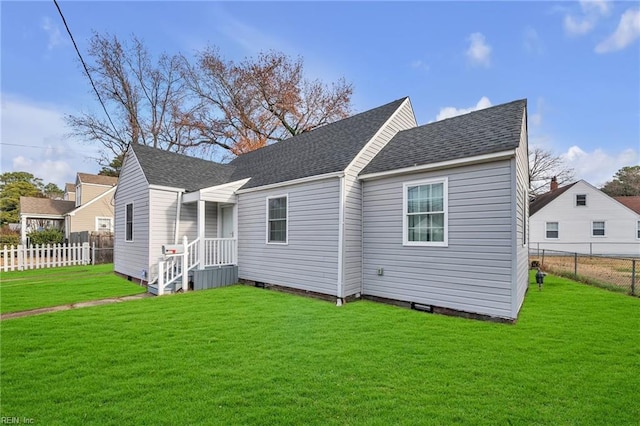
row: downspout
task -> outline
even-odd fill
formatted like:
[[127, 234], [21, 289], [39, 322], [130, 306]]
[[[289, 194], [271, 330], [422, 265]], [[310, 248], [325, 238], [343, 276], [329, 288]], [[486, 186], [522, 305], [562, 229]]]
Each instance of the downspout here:
[[364, 250], [364, 224], [365, 226], [364, 217], [364, 181], [359, 180], [360, 188], [360, 198], [361, 204], [360, 209], [361, 219], [360, 217], [361, 230], [360, 228], [361, 234], [360, 236], [361, 240], [361, 259], [360, 284], [360, 298], [364, 293], [364, 263], [365, 259]]
[[338, 246], [338, 268], [337, 291], [337, 300], [336, 302], [337, 306], [341, 306], [343, 301], [342, 299], [343, 295], [343, 275], [344, 253], [344, 221], [345, 199], [344, 201], [345, 193], [345, 176], [340, 176], [339, 209], [339, 223]]
[[174, 236], [174, 244], [178, 244], [180, 242], [179, 239], [179, 228], [181, 212], [182, 198], [182, 192], [177, 192], [177, 197], [176, 220], [176, 221], [174, 229], [175, 229]]

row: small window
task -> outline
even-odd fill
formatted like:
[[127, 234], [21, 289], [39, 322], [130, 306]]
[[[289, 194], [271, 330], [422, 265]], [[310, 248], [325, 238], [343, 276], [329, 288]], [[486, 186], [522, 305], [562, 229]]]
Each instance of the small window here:
[[125, 219], [125, 241], [133, 241], [133, 203], [129, 203], [131, 204], [126, 204]]
[[103, 217], [97, 217], [96, 220], [96, 229], [97, 231], [106, 232], [111, 232], [112, 230], [112, 220], [111, 218]]
[[448, 241], [447, 234], [447, 179], [438, 179], [404, 184], [404, 245], [425, 245], [446, 246]]
[[587, 195], [585, 194], [577, 194], [576, 197], [576, 206], [586, 206], [587, 204]]
[[546, 238], [551, 239], [558, 239], [559, 237], [559, 226], [558, 222], [547, 222], [546, 225]]
[[592, 222], [592, 236], [605, 236], [605, 222], [603, 221], [596, 221]]
[[279, 197], [272, 197], [267, 198], [267, 243], [287, 243], [287, 230], [288, 196], [281, 196]]
[[637, 222], [637, 238], [640, 239], [640, 220], [638, 221]]

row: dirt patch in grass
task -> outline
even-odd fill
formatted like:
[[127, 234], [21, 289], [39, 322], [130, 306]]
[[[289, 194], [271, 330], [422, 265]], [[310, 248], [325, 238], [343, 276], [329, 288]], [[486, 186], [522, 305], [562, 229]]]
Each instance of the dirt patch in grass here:
[[[608, 288], [612, 287], [622, 289], [627, 292], [631, 292], [632, 288], [632, 259], [622, 259], [598, 257], [578, 256], [577, 261], [577, 274], [580, 281]], [[543, 270], [551, 272], [568, 277], [572, 277], [576, 271], [574, 256], [545, 256], [543, 261], [542, 257], [531, 257], [531, 261], [538, 260], [542, 265]], [[640, 292], [640, 261], [636, 259], [635, 284], [635, 293], [637, 296]]]

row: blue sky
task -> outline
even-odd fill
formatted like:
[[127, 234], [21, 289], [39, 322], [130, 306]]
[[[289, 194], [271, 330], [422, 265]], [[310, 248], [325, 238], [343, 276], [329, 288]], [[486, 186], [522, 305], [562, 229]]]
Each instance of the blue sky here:
[[[59, 1], [62, 10], [83, 55], [88, 59], [87, 44], [93, 30], [126, 38], [133, 33], [144, 41], [153, 53], [193, 53], [209, 45], [216, 45], [225, 57], [238, 60], [272, 48], [304, 59], [307, 76], [332, 81], [342, 77], [354, 84], [353, 107], [357, 113], [409, 95], [419, 124], [471, 110], [527, 97], [530, 146], [540, 146], [564, 157], [576, 171], [576, 177], [600, 186], [621, 167], [640, 163], [640, 5], [636, 2], [284, 2], [93, 2]], [[95, 173], [100, 169], [93, 158], [99, 146], [67, 138], [63, 115], [99, 110], [88, 81], [83, 75], [75, 52], [52, 1], [20, 2], [4, 1], [0, 4], [1, 30], [1, 171], [25, 170], [59, 185], [73, 181], [76, 171]]]

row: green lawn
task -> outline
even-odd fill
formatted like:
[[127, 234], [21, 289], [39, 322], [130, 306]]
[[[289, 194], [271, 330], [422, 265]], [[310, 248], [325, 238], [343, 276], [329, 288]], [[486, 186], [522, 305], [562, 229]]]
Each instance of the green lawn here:
[[541, 292], [532, 284], [517, 324], [509, 325], [435, 315], [364, 301], [338, 306], [322, 301], [244, 286], [236, 286], [8, 320], [1, 322], [1, 416], [31, 417], [36, 424], [224, 424], [438, 424], [521, 424], [569, 424], [638, 425], [640, 407], [640, 299], [548, 276]]
[[145, 292], [144, 288], [115, 275], [112, 264], [94, 265], [29, 270], [25, 271], [2, 272], [0, 276], [0, 313], [5, 313], [68, 304], [111, 297], [126, 296]]

